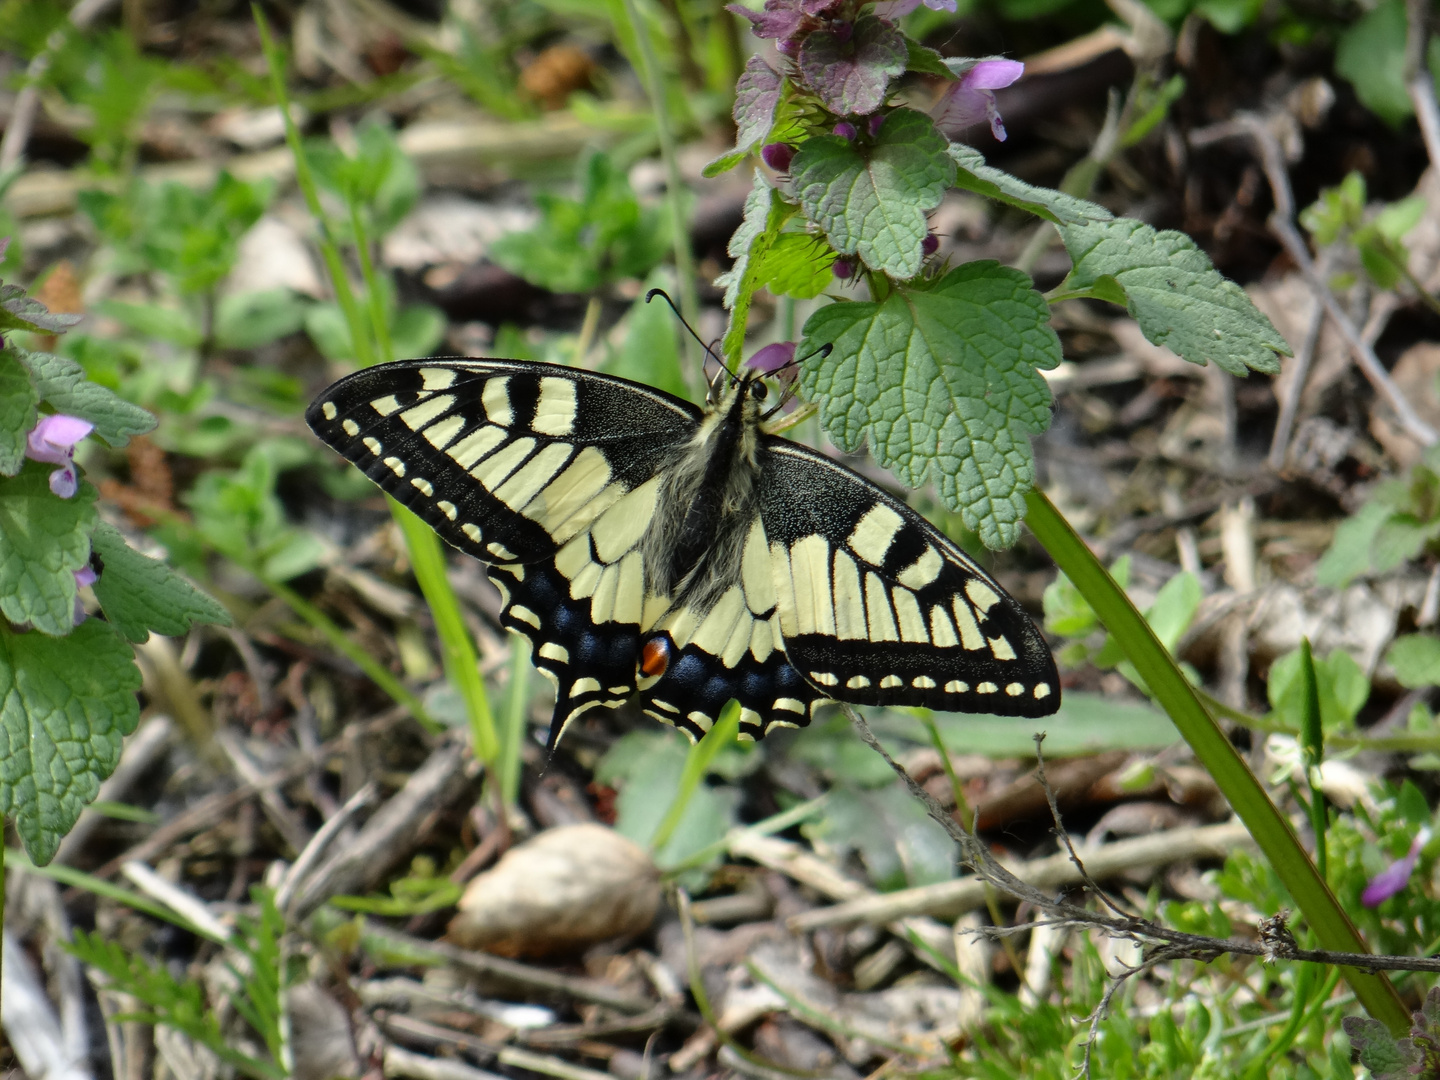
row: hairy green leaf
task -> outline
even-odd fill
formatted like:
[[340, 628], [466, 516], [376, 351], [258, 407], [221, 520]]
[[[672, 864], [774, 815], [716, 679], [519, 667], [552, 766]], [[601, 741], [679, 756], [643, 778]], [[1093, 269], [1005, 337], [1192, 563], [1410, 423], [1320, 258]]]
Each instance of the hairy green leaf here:
[[33, 386], [28, 372], [10, 351], [0, 352], [0, 476], [12, 476], [19, 471], [24, 460], [27, 433], [37, 424], [36, 406], [39, 398]]
[[733, 114], [737, 126], [736, 151], [746, 153], [766, 136], [772, 125], [776, 108], [779, 102], [783, 79], [761, 56], [752, 56], [747, 62], [744, 72], [737, 83]]
[[13, 623], [28, 623], [46, 635], [64, 636], [72, 631], [77, 587], [74, 572], [87, 565], [90, 554], [90, 536], [97, 518], [94, 502], [97, 492], [91, 484], [81, 483], [75, 496], [62, 500], [50, 490], [48, 478], [54, 466], [29, 461], [15, 477], [0, 479], [0, 612]]
[[50, 313], [43, 303], [25, 295], [24, 289], [15, 285], [0, 285], [0, 331], [20, 330], [41, 333], [61, 333], [81, 320], [80, 315], [61, 313]]
[[65, 638], [52, 638], [36, 633], [13, 633], [0, 622], [0, 814], [13, 818], [29, 856], [37, 865], [49, 862], [62, 839], [118, 762], [122, 738], [134, 730], [139, 716], [136, 695], [142, 681], [130, 647], [111, 626], [97, 619], [88, 619]]
[[955, 176], [955, 166], [946, 152], [947, 143], [928, 117], [904, 108], [889, 113], [873, 144], [854, 143], [837, 135], [809, 139], [798, 149], [791, 166], [793, 185], [807, 216], [822, 227], [835, 248], [841, 255], [857, 255], [869, 267], [903, 280], [917, 274], [923, 260], [922, 245], [928, 231], [926, 213], [938, 205]]
[[806, 323], [800, 351], [805, 354], [832, 342], [833, 354], [813, 357], [802, 364], [801, 379], [807, 397], [819, 403], [822, 423], [839, 446], [852, 451], [867, 439], [874, 457], [910, 488], [934, 482], [941, 496], [991, 548], [1014, 543], [1025, 511], [1024, 494], [1033, 482], [1033, 458], [1027, 436], [1049, 426], [1051, 394], [1037, 368], [1054, 368], [1061, 358], [1059, 340], [1049, 325], [1049, 307], [1022, 272], [985, 261], [964, 264], [926, 290], [898, 289], [883, 302], [840, 302], [817, 311]]
[[1168, 347], [1187, 361], [1203, 365], [1212, 362], [1234, 375], [1245, 375], [1249, 369], [1271, 374], [1279, 373], [1278, 355], [1292, 355], [1289, 345], [1239, 286], [1221, 276], [1191, 238], [1175, 231], [1159, 232], [1133, 218], [1065, 225], [1060, 230], [1074, 264], [1066, 287], [1087, 290], [1109, 278], [1125, 290], [1127, 308], [1151, 343]]
[[810, 299], [820, 294], [833, 280], [834, 255], [820, 237], [803, 233], [781, 233], [757, 261], [755, 276], [758, 284], [777, 296], [789, 296], [801, 299]]
[[131, 436], [143, 434], [155, 428], [157, 421], [148, 411], [124, 400], [107, 388], [89, 380], [83, 368], [73, 360], [49, 354], [13, 349], [9, 351], [29, 370], [41, 399], [58, 411], [84, 419], [94, 425], [94, 434], [116, 449], [125, 446]]
[[981, 152], [963, 144], [950, 143], [947, 151], [957, 167], [955, 185], [983, 196], [1018, 207], [1058, 225], [1081, 224], [1093, 221], [1108, 221], [1113, 218], [1109, 211], [1098, 205], [1055, 190], [1031, 185], [1004, 171], [986, 165]]
[[1397, 1041], [1384, 1024], [1375, 1018], [1345, 1017], [1342, 1021], [1342, 1026], [1354, 1049], [1358, 1052], [1360, 1064], [1370, 1070], [1373, 1080], [1400, 1080], [1411, 1075], [1409, 1066], [1419, 1057], [1408, 1038]]
[[118, 530], [102, 521], [92, 535], [93, 549], [103, 568], [93, 588], [108, 621], [129, 641], [138, 643], [147, 640], [151, 631], [168, 636], [183, 635], [197, 622], [231, 626], [231, 617], [224, 607], [192, 585], [167, 565], [133, 550]]

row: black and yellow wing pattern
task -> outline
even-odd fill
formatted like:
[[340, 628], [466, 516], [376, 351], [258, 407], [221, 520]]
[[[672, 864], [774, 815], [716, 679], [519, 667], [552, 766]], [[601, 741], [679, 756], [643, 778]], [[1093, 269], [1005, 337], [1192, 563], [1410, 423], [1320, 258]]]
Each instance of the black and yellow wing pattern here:
[[531, 640], [534, 663], [557, 683], [552, 746], [569, 723], [591, 707], [619, 705], [638, 694], [643, 711], [699, 737], [732, 698], [741, 706], [741, 735], [758, 738], [773, 726], [801, 726], [829, 700], [1038, 717], [1056, 711], [1061, 694], [1053, 657], [1025, 611], [970, 559], [908, 506], [826, 456], [759, 430], [763, 383], [754, 375], [718, 378], [707, 409], [629, 380], [559, 366], [518, 360], [431, 358], [371, 367], [330, 386], [310, 407], [306, 419], [317, 434], [456, 547], [483, 561], [504, 599], [502, 623]]

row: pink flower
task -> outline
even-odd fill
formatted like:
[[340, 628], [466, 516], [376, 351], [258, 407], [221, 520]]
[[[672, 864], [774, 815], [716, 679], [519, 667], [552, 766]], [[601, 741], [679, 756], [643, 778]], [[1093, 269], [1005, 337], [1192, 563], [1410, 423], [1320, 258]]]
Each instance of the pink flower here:
[[994, 90], [1009, 86], [1021, 77], [1025, 69], [1022, 62], [1003, 59], [951, 60], [945, 62], [959, 77], [945, 92], [930, 113], [939, 128], [948, 135], [957, 136], [978, 123], [988, 120], [994, 137], [1003, 142], [1007, 136], [997, 108]]
[[[98, 576], [95, 571], [89, 564], [77, 570], [73, 571], [77, 588], [93, 586], [98, 580]], [[74, 603], [73, 616], [74, 625], [78, 626], [86, 619], [87, 615], [82, 600], [77, 596]]]
[[756, 351], [748, 360], [747, 366], [758, 371], [771, 374], [793, 362], [797, 343], [783, 341], [769, 344]]
[[1366, 907], [1376, 908], [1385, 900], [1397, 894], [1406, 886], [1419, 858], [1421, 851], [1431, 836], [1431, 830], [1427, 827], [1420, 829], [1413, 841], [1407, 854], [1371, 879], [1362, 893], [1361, 900]]
[[[891, 21], [895, 21], [909, 14], [920, 6], [921, 0], [881, 0], [873, 9], [875, 14]], [[956, 0], [924, 0], [924, 5], [932, 10], [954, 12], [958, 9]]]
[[49, 486], [54, 493], [63, 498], [71, 498], [78, 490], [78, 479], [73, 458], [75, 445], [93, 430], [92, 424], [79, 418], [63, 414], [43, 416], [27, 438], [26, 456], [35, 461], [60, 465], [49, 477]]

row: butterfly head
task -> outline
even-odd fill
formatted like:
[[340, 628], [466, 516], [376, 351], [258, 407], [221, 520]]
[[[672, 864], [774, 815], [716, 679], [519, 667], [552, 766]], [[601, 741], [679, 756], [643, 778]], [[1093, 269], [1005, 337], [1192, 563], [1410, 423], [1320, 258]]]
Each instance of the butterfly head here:
[[764, 373], [750, 369], [744, 369], [737, 375], [722, 367], [710, 381], [705, 404], [711, 409], [718, 412], [727, 412], [736, 406], [737, 402], [754, 403], [756, 407], [765, 401], [769, 391], [764, 379]]

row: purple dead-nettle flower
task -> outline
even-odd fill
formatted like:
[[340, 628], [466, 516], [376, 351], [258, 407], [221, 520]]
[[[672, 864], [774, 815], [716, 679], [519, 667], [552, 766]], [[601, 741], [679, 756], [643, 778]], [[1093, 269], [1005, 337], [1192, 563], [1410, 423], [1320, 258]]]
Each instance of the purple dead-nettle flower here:
[[777, 370], [793, 363], [796, 349], [796, 342], [782, 341], [769, 344], [756, 351], [748, 361], [748, 366], [769, 375], [775, 374]]
[[848, 141], [853, 142], [858, 138], [858, 131], [854, 124], [847, 121], [841, 121], [836, 124], [832, 130], [833, 134], [844, 138]]
[[939, 237], [932, 233], [926, 236], [921, 245], [922, 256], [927, 258], [935, 254], [939, 246]]
[[[93, 586], [98, 580], [98, 575], [89, 564], [73, 572], [77, 588]], [[81, 624], [87, 616], [83, 603], [77, 595], [74, 603], [73, 616], [73, 623], [77, 626]]]
[[779, 173], [787, 172], [795, 154], [795, 147], [786, 143], [770, 143], [764, 145], [761, 150], [761, 157], [765, 164]]
[[849, 259], [841, 258], [837, 258], [832, 265], [832, 271], [835, 277], [842, 280], [846, 280], [850, 278], [854, 275], [856, 268], [854, 261]]
[[877, 113], [869, 117], [867, 124], [867, 130], [869, 135], [872, 139], [878, 137], [880, 130], [883, 125], [888, 114], [886, 113]]
[[[876, 3], [873, 10], [876, 15], [891, 21], [895, 21], [916, 10], [921, 5], [921, 0], [882, 0], [882, 2]], [[940, 11], [957, 12], [957, 0], [924, 0], [924, 5], [933, 10]]]
[[54, 414], [42, 418], [28, 436], [26, 454], [32, 460], [62, 466], [50, 474], [49, 485], [54, 493], [63, 498], [71, 498], [78, 490], [78, 479], [73, 458], [75, 445], [93, 430], [93, 424], [78, 418], [64, 414]]
[[967, 129], [983, 121], [987, 121], [995, 138], [1003, 142], [1007, 135], [998, 111], [994, 90], [1010, 86], [1024, 73], [1024, 63], [999, 58], [979, 59], [954, 59], [944, 61], [958, 77], [947, 89], [930, 113], [938, 126], [946, 135], [959, 136]]
[[1367, 907], [1373, 908], [1400, 892], [1407, 884], [1417, 864], [1421, 851], [1431, 838], [1431, 830], [1427, 827], [1422, 827], [1415, 837], [1406, 855], [1372, 878], [1361, 895], [1362, 903]]

